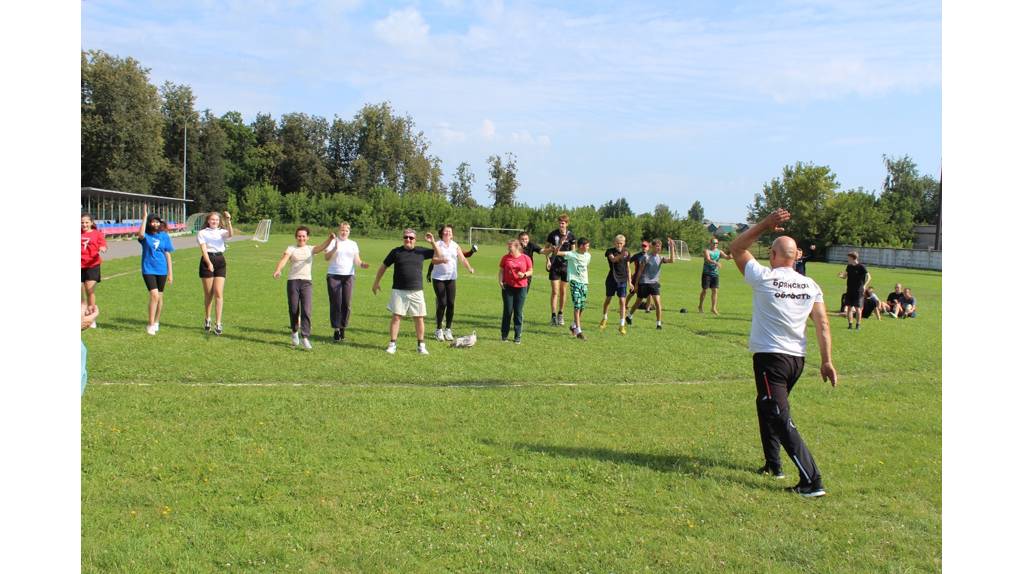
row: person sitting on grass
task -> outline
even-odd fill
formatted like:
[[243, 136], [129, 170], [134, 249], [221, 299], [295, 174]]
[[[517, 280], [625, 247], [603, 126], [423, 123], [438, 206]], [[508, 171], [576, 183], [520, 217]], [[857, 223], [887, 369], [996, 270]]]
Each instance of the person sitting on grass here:
[[882, 318], [881, 311], [881, 302], [871, 285], [866, 288], [864, 301], [863, 314], [869, 318], [873, 313], [879, 321]]
[[900, 300], [901, 311], [899, 315], [900, 318], [916, 318], [916, 313], [917, 309], [916, 304], [916, 298], [913, 296], [910, 287], [904, 288], [902, 296]]
[[882, 303], [882, 311], [889, 314], [893, 318], [897, 318], [902, 310], [901, 301], [903, 294], [902, 284], [896, 283], [892, 292], [887, 296], [886, 301]]
[[569, 285], [574, 311], [573, 322], [569, 329], [575, 337], [581, 340], [586, 340], [582, 326], [582, 313], [585, 308], [588, 292], [588, 268], [591, 258], [589, 251], [589, 240], [585, 238], [578, 238], [576, 251], [557, 251], [553, 254], [566, 260], [566, 275]]

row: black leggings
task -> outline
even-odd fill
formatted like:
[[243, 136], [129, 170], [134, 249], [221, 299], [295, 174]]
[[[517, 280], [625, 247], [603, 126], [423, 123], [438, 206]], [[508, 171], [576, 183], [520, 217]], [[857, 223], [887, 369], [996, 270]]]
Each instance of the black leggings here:
[[450, 329], [453, 321], [456, 292], [456, 280], [441, 280], [433, 279], [432, 283], [436, 298], [436, 321], [437, 329], [441, 329], [442, 325], [442, 319], [444, 319], [446, 328]]

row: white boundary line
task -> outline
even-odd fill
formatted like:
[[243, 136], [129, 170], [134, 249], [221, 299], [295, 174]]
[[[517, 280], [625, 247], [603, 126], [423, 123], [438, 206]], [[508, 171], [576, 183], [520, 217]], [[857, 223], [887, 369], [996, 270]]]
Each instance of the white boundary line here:
[[430, 390], [443, 389], [483, 389], [543, 387], [549, 388], [558, 387], [592, 387], [596, 388], [618, 386], [669, 386], [719, 384], [749, 382], [744, 379], [727, 379], [720, 381], [673, 381], [651, 382], [589, 383], [493, 383], [489, 384], [461, 383], [437, 385], [428, 384], [390, 383], [375, 384], [361, 383], [337, 383], [267, 382], [233, 383], [200, 382], [180, 383], [106, 382], [95, 384], [103, 386], [174, 386], [197, 387], [319, 387], [385, 389], [401, 388]]

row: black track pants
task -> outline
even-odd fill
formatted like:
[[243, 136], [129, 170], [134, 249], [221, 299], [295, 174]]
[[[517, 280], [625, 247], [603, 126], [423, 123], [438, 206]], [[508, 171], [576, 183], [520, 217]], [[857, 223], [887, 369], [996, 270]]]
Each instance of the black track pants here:
[[821, 485], [821, 475], [811, 454], [802, 439], [790, 415], [788, 396], [801, 374], [804, 366], [804, 357], [773, 353], [754, 353], [753, 363], [757, 392], [757, 410], [760, 434], [765, 460], [768, 466], [773, 469], [781, 469], [781, 463], [779, 454], [781, 445], [797, 467], [800, 477], [799, 484]]

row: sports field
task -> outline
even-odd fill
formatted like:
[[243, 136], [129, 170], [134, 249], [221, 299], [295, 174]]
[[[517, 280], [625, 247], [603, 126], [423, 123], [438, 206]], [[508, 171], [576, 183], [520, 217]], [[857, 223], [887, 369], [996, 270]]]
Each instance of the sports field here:
[[[700, 261], [667, 264], [662, 271], [665, 330], [655, 331], [654, 314], [640, 313], [626, 336], [597, 330], [607, 265], [599, 258], [606, 246], [594, 246], [585, 342], [571, 339], [567, 327], [549, 327], [547, 277], [538, 277], [527, 301], [523, 345], [498, 342], [501, 300], [495, 273], [503, 248], [488, 244], [471, 260], [477, 275], [459, 271], [455, 335], [477, 331], [480, 340], [473, 349], [450, 349], [428, 337], [429, 356], [416, 355], [411, 321], [404, 321], [396, 356], [386, 355], [390, 270], [377, 297], [370, 293], [374, 270], [396, 241], [357, 240], [370, 269], [358, 273], [351, 326], [345, 344], [332, 343], [322, 256], [314, 264], [313, 350], [291, 349], [284, 281], [271, 275], [290, 236], [274, 235], [269, 243], [236, 242], [229, 249], [223, 336], [205, 334], [196, 249], [178, 250], [158, 336], [145, 334], [147, 297], [136, 257], [106, 262], [97, 292], [101, 327], [82, 334], [89, 351], [89, 385], [82, 400], [82, 565], [85, 572], [641, 571], [690, 572], [923, 572], [941, 570], [941, 273], [868, 267], [881, 298], [897, 280], [912, 288], [922, 310], [917, 320], [867, 320], [859, 332], [846, 330], [846, 319], [832, 316], [834, 359], [841, 381], [834, 390], [820, 380], [812, 326], [806, 371], [792, 396], [793, 417], [822, 471], [828, 496], [810, 501], [782, 491], [797, 481], [793, 463], [786, 461], [787, 480], [777, 480], [754, 473], [763, 463], [757, 429], [750, 355], [746, 348], [752, 294], [731, 262], [723, 263], [719, 317], [696, 314]], [[828, 309], [835, 310], [845, 282], [836, 276], [842, 266], [811, 262], [807, 272], [824, 287]], [[428, 335], [432, 333], [433, 293], [428, 290]], [[195, 239], [175, 238], [179, 249]]]

